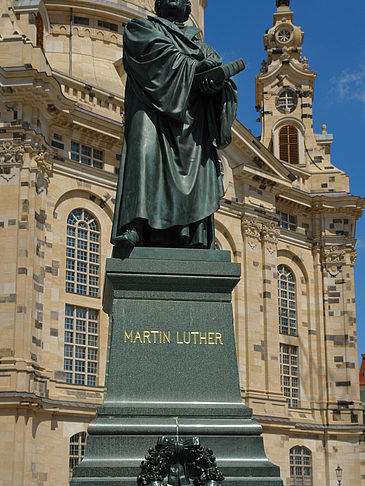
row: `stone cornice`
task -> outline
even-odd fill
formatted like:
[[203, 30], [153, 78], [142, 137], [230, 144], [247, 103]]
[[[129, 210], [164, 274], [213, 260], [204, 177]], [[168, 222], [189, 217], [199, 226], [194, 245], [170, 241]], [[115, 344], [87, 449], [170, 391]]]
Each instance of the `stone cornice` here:
[[[89, 400], [78, 401], [53, 399], [42, 397], [33, 393], [12, 391], [0, 391], [0, 408], [14, 408], [14, 407], [27, 409], [38, 410], [44, 413], [49, 413], [53, 414], [58, 413], [85, 416], [94, 415], [101, 402], [97, 402]], [[101, 395], [105, 389], [98, 387], [95, 391], [95, 393]]]
[[56, 159], [53, 166], [54, 173], [56, 173], [73, 179], [77, 179], [114, 191], [116, 190], [117, 182], [117, 176], [110, 172], [92, 167], [87, 166], [87, 172], [82, 164], [68, 160], [59, 161]]

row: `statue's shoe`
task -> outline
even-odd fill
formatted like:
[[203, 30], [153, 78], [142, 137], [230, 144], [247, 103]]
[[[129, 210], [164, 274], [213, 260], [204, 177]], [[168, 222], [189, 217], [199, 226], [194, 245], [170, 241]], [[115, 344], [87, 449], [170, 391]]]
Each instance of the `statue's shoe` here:
[[136, 229], [132, 228], [133, 229], [128, 229], [124, 231], [121, 235], [116, 236], [113, 240], [113, 244], [117, 246], [125, 246], [132, 247], [137, 246], [140, 242], [140, 238], [138, 233]]

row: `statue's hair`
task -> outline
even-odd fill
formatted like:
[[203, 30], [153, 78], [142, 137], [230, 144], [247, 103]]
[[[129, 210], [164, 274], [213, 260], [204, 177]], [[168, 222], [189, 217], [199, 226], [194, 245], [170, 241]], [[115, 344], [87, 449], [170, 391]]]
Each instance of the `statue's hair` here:
[[[184, 21], [185, 22], [187, 21], [191, 13], [191, 1], [189, 0], [185, 0], [186, 5], [186, 9]], [[158, 17], [159, 16], [161, 15], [161, 0], [155, 0], [155, 11]]]

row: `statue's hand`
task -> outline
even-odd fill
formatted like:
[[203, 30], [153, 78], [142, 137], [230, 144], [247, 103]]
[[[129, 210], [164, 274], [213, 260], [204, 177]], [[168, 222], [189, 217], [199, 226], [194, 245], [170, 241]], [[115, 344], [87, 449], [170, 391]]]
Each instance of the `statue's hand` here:
[[200, 90], [201, 91], [205, 94], [215, 94], [222, 90], [224, 85], [224, 82], [220, 84], [216, 84], [213, 80], [205, 79], [203, 79], [200, 84], [199, 86]]
[[204, 59], [197, 64], [195, 72], [198, 73], [206, 71], [211, 69], [220, 65], [220, 62], [217, 60], [211, 58], [207, 58], [205, 59]]

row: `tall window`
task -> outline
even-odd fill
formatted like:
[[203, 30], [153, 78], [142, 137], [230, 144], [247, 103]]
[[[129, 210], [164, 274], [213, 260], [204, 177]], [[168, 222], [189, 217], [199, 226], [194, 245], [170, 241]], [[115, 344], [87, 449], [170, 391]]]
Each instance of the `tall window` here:
[[294, 164], [298, 164], [299, 162], [298, 133], [298, 130], [294, 127], [289, 125], [281, 128], [279, 132], [279, 141], [280, 159], [286, 162]]
[[290, 408], [299, 408], [299, 383], [298, 372], [299, 368], [298, 347], [285, 344], [280, 344], [280, 367], [281, 389], [285, 396]]
[[279, 321], [279, 327], [280, 333], [290, 335], [297, 335], [296, 306], [296, 295], [295, 280], [291, 271], [285, 265], [278, 265], [278, 299]]
[[66, 304], [65, 311], [64, 351], [64, 369], [67, 383], [92, 386], [96, 386], [96, 379], [98, 367], [98, 340], [99, 314], [97, 310], [74, 306]]
[[305, 447], [294, 446], [290, 451], [290, 486], [312, 486], [312, 454], [310, 450]]
[[99, 226], [95, 218], [89, 213], [83, 209], [75, 209], [69, 214], [67, 222], [66, 261], [66, 292], [70, 292], [88, 296], [97, 297], [99, 292], [99, 273], [100, 233]]
[[69, 464], [70, 480], [74, 469], [84, 456], [86, 439], [86, 432], [81, 432], [74, 435], [70, 438], [69, 447]]
[[44, 46], [44, 27], [42, 18], [39, 12], [38, 11], [36, 18], [36, 45], [39, 47], [43, 48]]

